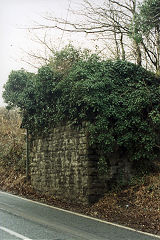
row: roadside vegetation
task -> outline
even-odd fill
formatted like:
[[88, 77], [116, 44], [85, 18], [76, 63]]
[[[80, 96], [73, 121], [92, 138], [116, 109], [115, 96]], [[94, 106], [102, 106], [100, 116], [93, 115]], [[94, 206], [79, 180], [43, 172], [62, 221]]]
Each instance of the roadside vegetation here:
[[17, 170], [23, 172], [24, 172], [25, 166], [25, 130], [20, 128], [21, 124], [21, 117], [17, 110], [13, 110], [9, 111], [3, 107], [0, 107], [0, 167], [4, 167], [5, 169], [13, 167]]
[[[159, 78], [152, 73], [147, 71], [141, 67], [129, 62], [118, 60], [113, 61], [101, 59], [98, 56], [85, 52], [78, 51], [70, 45], [61, 51], [56, 53], [50, 64], [40, 68], [37, 74], [29, 73], [23, 70], [11, 72], [9, 79], [5, 86], [4, 98], [8, 104], [8, 109], [20, 108], [21, 116], [14, 110], [1, 110], [1, 162], [0, 171], [1, 179], [0, 186], [2, 190], [8, 191], [56, 206], [90, 215], [96, 217], [135, 228], [141, 230], [157, 234], [160, 234], [160, 207], [159, 203], [160, 195], [160, 173], [158, 153], [159, 147], [159, 135], [160, 129], [159, 106]], [[89, 122], [88, 127], [90, 134], [90, 146], [96, 145], [96, 150], [100, 157], [99, 167], [102, 174], [106, 173], [106, 171], [109, 161], [108, 154], [116, 149], [121, 153], [125, 153], [128, 158], [133, 162], [133, 166], [137, 174], [129, 180], [125, 186], [120, 183], [112, 186], [111, 190], [93, 206], [77, 206], [76, 203], [65, 203], [56, 199], [56, 196], [45, 196], [35, 192], [29, 181], [25, 175], [25, 131], [20, 126], [27, 128], [31, 132], [36, 134], [42, 130], [47, 131], [51, 126], [55, 126], [61, 120], [63, 122], [69, 121], [76, 126], [87, 120]]]

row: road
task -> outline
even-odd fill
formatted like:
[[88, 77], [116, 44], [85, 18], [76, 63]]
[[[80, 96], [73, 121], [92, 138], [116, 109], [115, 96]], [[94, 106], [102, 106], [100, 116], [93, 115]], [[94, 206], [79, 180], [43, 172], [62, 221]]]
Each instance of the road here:
[[0, 240], [15, 240], [19, 239], [26, 240], [31, 240], [35, 239], [40, 240], [156, 240], [160, 239], [160, 237], [139, 232], [120, 226], [98, 220], [78, 214], [56, 208], [43, 204], [15, 196], [4, 192], [0, 192]]

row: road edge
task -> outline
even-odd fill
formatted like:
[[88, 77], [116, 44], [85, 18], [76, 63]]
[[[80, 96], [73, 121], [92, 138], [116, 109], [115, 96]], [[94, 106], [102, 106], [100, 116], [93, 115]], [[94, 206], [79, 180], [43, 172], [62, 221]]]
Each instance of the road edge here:
[[22, 199], [26, 201], [27, 201], [44, 206], [61, 211], [75, 215], [89, 219], [100, 222], [106, 224], [121, 228], [131, 231], [135, 232], [148, 236], [154, 237], [158, 239], [160, 239], [160, 235], [156, 235], [151, 233], [144, 232], [139, 230], [137, 230], [133, 228], [128, 227], [118, 224], [110, 222], [96, 218], [82, 214], [78, 213], [68, 210], [62, 209], [63, 208], [54, 207], [54, 206], [43, 203], [33, 200], [27, 198], [23, 196], [16, 195], [12, 193], [6, 192], [0, 190], [0, 192], [4, 194], [13, 196], [14, 197]]

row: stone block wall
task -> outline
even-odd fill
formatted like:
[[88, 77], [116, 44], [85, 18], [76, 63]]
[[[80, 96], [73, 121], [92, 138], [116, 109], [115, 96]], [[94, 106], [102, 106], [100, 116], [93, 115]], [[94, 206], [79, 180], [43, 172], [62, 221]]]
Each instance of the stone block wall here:
[[94, 152], [88, 146], [88, 141], [85, 126], [78, 130], [69, 126], [56, 127], [45, 136], [34, 137], [32, 136], [30, 151], [30, 160], [31, 182], [33, 186], [36, 190], [40, 191], [46, 194], [52, 195], [60, 199], [78, 203], [88, 204], [93, 203], [98, 200], [99, 197], [102, 196], [105, 191], [105, 187], [103, 183], [98, 176], [97, 163], [98, 159]]

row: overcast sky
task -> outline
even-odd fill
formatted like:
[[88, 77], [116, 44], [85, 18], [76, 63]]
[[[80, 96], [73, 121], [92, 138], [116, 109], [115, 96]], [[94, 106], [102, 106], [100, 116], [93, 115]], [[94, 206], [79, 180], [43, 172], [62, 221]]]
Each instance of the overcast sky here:
[[[60, 17], [66, 18], [67, 14], [67, 10], [69, 6], [69, 2], [71, 4], [71, 8], [74, 8], [84, 0], [1, 0], [0, 3], [0, 51], [1, 55], [0, 74], [0, 106], [3, 105], [2, 95], [3, 87], [8, 78], [9, 73], [13, 70], [17, 70], [22, 68], [22, 67], [28, 70], [26, 64], [22, 60], [24, 53], [22, 50], [27, 51], [33, 50], [37, 46], [31, 41], [31, 37], [27, 29], [23, 29], [24, 27], [33, 26], [34, 21], [42, 23], [42, 15], [45, 15], [46, 12], [53, 12], [55, 16]], [[55, 44], [58, 44], [58, 42], [55, 41]], [[55, 33], [55, 39], [57, 37]], [[65, 38], [65, 36], [62, 37]]]

